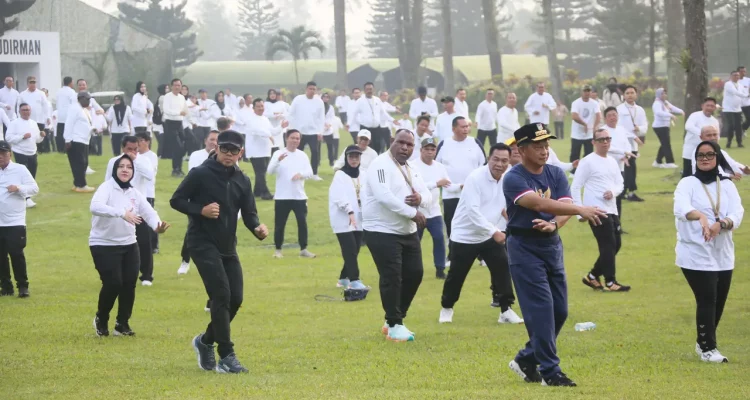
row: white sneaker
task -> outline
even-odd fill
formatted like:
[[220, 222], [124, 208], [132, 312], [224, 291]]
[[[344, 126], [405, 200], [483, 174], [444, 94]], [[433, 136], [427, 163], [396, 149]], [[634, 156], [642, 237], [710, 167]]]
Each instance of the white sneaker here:
[[282, 254], [281, 250], [275, 250], [273, 257], [279, 259], [283, 258], [283, 254]]
[[701, 360], [705, 362], [720, 363], [728, 363], [728, 359], [721, 354], [718, 349], [714, 349], [701, 353]]
[[452, 323], [452, 321], [454, 310], [451, 308], [442, 308], [440, 312], [439, 321], [439, 323]]
[[36, 206], [36, 204], [31, 198], [27, 198], [29, 199], [26, 199], [26, 208], [32, 208]]
[[147, 287], [149, 287], [153, 285], [151, 281], [144, 280], [143, 282], [142, 280], [142, 286]]
[[485, 261], [483, 260], [480, 261], [480, 266], [485, 267], [487, 267], [487, 265]]
[[675, 169], [679, 167], [675, 164], [673, 163], [664, 164], [662, 168], [669, 169]]
[[86, 175], [90, 175], [95, 173], [97, 172], [89, 167], [88, 168], [87, 166]]
[[314, 181], [322, 181], [323, 179], [317, 175], [314, 175], [311, 179]]
[[177, 272], [179, 276], [180, 275], [183, 275], [187, 274], [190, 268], [190, 264], [185, 262], [182, 262]]
[[305, 258], [314, 258], [317, 256], [306, 249], [305, 249], [301, 251], [300, 252], [299, 256]]
[[516, 324], [523, 324], [524, 320], [517, 315], [510, 307], [508, 310], [500, 314], [498, 321], [498, 323], [505, 324], [503, 323]]
[[446, 259], [445, 266], [446, 268], [450, 268], [451, 263], [450, 260]]
[[662, 168], [662, 164], [659, 163], [655, 161], [652, 163], [652, 167], [657, 168]]

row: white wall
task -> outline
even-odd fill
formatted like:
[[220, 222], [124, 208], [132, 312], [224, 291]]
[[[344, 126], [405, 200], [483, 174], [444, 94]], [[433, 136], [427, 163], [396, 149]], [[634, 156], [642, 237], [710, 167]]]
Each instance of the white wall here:
[[54, 32], [11, 31], [0, 37], [0, 63], [15, 63], [13, 71], [17, 81], [17, 88], [20, 92], [25, 89], [27, 76], [32, 75], [36, 76], [38, 88], [47, 88], [50, 93], [50, 99], [55, 99], [57, 90], [62, 86], [60, 46], [59, 34]]

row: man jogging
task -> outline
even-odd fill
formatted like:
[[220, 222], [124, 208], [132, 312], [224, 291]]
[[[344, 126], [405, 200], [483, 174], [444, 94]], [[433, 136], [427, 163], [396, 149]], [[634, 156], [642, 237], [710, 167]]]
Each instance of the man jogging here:
[[[189, 216], [188, 239], [189, 251], [202, 279], [211, 302], [211, 320], [204, 334], [196, 335], [192, 344], [198, 356], [199, 366], [205, 370], [215, 370], [221, 373], [248, 373], [236, 357], [230, 337], [230, 323], [238, 311], [243, 299], [243, 281], [241, 265], [236, 250], [237, 213], [241, 210], [243, 223], [258, 239], [263, 240], [268, 234], [268, 228], [259, 222], [256, 206], [249, 178], [237, 167], [237, 161], [243, 157], [244, 141], [240, 133], [229, 130], [221, 133], [218, 138], [218, 151], [210, 156], [203, 164], [191, 170], [175, 191], [170, 203], [174, 209]], [[218, 344], [220, 360], [217, 365], [214, 353], [214, 343]]]

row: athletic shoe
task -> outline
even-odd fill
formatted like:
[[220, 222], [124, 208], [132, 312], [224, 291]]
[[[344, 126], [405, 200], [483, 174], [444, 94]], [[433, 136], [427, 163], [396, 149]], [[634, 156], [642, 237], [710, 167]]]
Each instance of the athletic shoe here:
[[437, 269], [436, 272], [436, 278], [439, 279], [444, 280], [446, 279], [446, 275], [444, 269]]
[[183, 275], [187, 274], [190, 268], [190, 264], [183, 261], [177, 271], [178, 275]]
[[652, 167], [657, 168], [663, 168], [661, 163], [659, 163], [655, 161], [652, 163]]
[[323, 181], [323, 179], [317, 175], [314, 175], [311, 179], [314, 181]]
[[239, 361], [236, 357], [235, 353], [232, 353], [220, 360], [216, 367], [216, 371], [220, 373], [233, 373], [231, 374], [247, 373], [249, 372]]
[[575, 387], [578, 385], [561, 372], [559, 372], [553, 376], [549, 378], [542, 378], [541, 386], [550, 386], [571, 387]]
[[631, 287], [629, 286], [619, 284], [617, 281], [613, 281], [615, 282], [611, 282], [607, 283], [603, 290], [609, 292], [626, 292], [630, 291]]
[[95, 191], [95, 188], [89, 186], [85, 186], [83, 187], [77, 187], [75, 188], [75, 192], [82, 193], [90, 193]]
[[211, 301], [209, 300], [208, 299], [204, 308], [205, 313], [206, 312], [210, 312], [212, 310], [210, 309]]
[[516, 360], [512, 360], [509, 365], [510, 369], [519, 376], [523, 378], [525, 382], [530, 383], [538, 383], [542, 382], [542, 378], [537, 369], [535, 365], [531, 364], [522, 363], [518, 363]]
[[348, 288], [350, 283], [350, 280], [348, 279], [341, 279], [337, 281], [336, 287], [339, 288]]
[[505, 323], [510, 324], [523, 324], [524, 320], [517, 315], [513, 309], [509, 308], [506, 311], [501, 313], [498, 320], [498, 323], [505, 324]]
[[36, 204], [31, 198], [27, 198], [29, 199], [26, 199], [26, 208], [33, 208], [37, 205]]
[[667, 169], [675, 169], [679, 167], [676, 164], [672, 163], [666, 163], [668, 164], [664, 164], [662, 168]]
[[348, 284], [348, 289], [352, 289], [361, 290], [369, 288], [360, 281], [362, 280], [357, 280], [355, 281], [351, 281], [349, 285]]
[[299, 256], [305, 258], [314, 258], [317, 256], [306, 249], [304, 249], [300, 251]]
[[645, 200], [641, 198], [635, 193], [629, 193], [631, 194], [625, 197], [627, 201], [641, 202], [645, 201]]
[[135, 336], [135, 332], [130, 328], [128, 323], [121, 323], [117, 322], [115, 325], [113, 334], [115, 335], [113, 336]]
[[452, 321], [454, 310], [451, 308], [442, 308], [440, 312], [439, 321], [439, 323], [452, 323]]
[[484, 260], [480, 260], [480, 266], [485, 267], [487, 267], [487, 265], [485, 261]]
[[12, 287], [10, 288], [6, 288], [0, 289], [0, 296], [13, 296], [15, 295], [14, 290]]
[[[384, 335], [386, 335], [388, 334], [389, 326], [387, 322], [387, 320], [382, 327], [381, 329], [381, 333]], [[414, 337], [415, 335], [415, 333], [407, 329]]]
[[98, 337], [109, 336], [109, 331], [107, 325], [107, 323], [100, 320], [98, 316], [95, 316], [94, 320], [93, 321], [93, 326], [95, 330], [95, 332]]
[[87, 175], [91, 175], [95, 173], [96, 173], [96, 171], [89, 167], [87, 167], [87, 169], [85, 173]]
[[212, 344], [211, 345], [203, 344], [201, 341], [203, 334], [200, 334], [193, 338], [192, 344], [197, 356], [199, 369], [200, 368], [206, 371], [211, 371], [216, 369], [217, 367], [214, 348], [216, 347]]
[[281, 250], [275, 250], [273, 257], [279, 259], [283, 258], [283, 255]]
[[701, 352], [701, 360], [705, 362], [718, 363], [728, 363], [728, 358], [724, 357], [716, 348], [705, 352]]
[[26, 298], [30, 297], [30, 293], [28, 288], [24, 287], [20, 288], [19, 289], [19, 298]]
[[269, 200], [274, 200], [274, 196], [271, 194], [265, 194], [261, 196], [261, 199], [264, 200], [268, 201]]
[[591, 288], [595, 290], [603, 290], [603, 286], [599, 278], [595, 276], [595, 279], [592, 279], [588, 273], [587, 275], [582, 278], [582, 283]]
[[495, 299], [494, 298], [490, 305], [491, 307], [496, 308], [500, 308], [501, 306], [499, 300]]
[[387, 340], [397, 342], [401, 342], [414, 341], [414, 337], [413, 333], [408, 330], [404, 325], [398, 324], [393, 327], [389, 327], [387, 335]]
[[147, 280], [143, 280], [145, 281], [142, 281], [142, 286], [147, 287], [149, 287], [153, 285], [152, 281]]

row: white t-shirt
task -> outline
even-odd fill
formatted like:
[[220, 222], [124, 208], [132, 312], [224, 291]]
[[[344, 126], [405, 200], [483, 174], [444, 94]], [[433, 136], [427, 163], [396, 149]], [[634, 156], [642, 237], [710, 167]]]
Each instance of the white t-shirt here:
[[572, 120], [571, 133], [571, 138], [579, 140], [593, 139], [594, 124], [598, 115], [600, 115], [599, 101], [591, 99], [584, 101], [580, 98], [572, 102], [571, 113], [577, 113], [580, 118], [587, 123], [587, 128], [580, 124]]
[[425, 215], [425, 218], [434, 218], [442, 215], [440, 204], [440, 189], [437, 185], [438, 180], [449, 179], [447, 171], [441, 163], [434, 161], [429, 165], [425, 164], [420, 158], [415, 161], [410, 161], [409, 163], [422, 174], [422, 179], [427, 187], [430, 191], [432, 198], [427, 207], [420, 207], [420, 211]]

